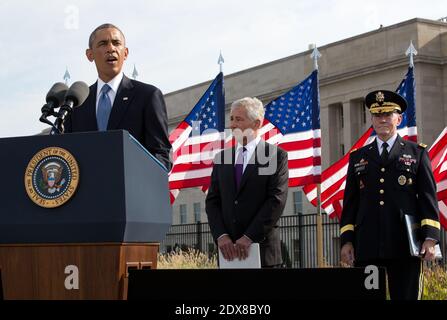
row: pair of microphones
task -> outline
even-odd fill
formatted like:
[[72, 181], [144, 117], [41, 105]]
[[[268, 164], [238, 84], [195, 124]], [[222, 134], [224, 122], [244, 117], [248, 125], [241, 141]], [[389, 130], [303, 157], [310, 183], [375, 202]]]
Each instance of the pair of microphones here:
[[[42, 114], [39, 120], [44, 123], [48, 124], [52, 127], [51, 134], [63, 134], [65, 130], [64, 123], [74, 108], [80, 105], [85, 101], [89, 94], [89, 88], [87, 84], [81, 81], [74, 82], [69, 88], [66, 84], [59, 82], [54, 84], [48, 92], [46, 98], [46, 104], [41, 109]], [[51, 116], [56, 118], [53, 123], [47, 118]]]

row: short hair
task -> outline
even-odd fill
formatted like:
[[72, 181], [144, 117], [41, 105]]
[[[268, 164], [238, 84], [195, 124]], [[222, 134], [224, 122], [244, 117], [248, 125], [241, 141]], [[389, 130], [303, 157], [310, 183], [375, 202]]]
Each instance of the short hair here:
[[96, 34], [96, 32], [100, 30], [109, 28], [113, 28], [119, 31], [121, 34], [125, 42], [125, 37], [123, 32], [116, 26], [110, 23], [106, 23], [97, 27], [90, 35], [89, 40], [89, 44], [88, 44], [90, 49], [92, 48], [93, 44]]
[[263, 104], [260, 100], [255, 97], [251, 98], [252, 97], [244, 97], [246, 98], [239, 99], [233, 102], [231, 106], [231, 111], [232, 111], [237, 107], [243, 107], [246, 109], [248, 117], [253, 121], [258, 120], [262, 121], [264, 118], [265, 112]]

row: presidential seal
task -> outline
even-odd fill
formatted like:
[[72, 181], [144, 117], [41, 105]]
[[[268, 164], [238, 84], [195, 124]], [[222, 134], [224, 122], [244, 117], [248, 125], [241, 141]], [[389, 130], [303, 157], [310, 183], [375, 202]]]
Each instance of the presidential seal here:
[[79, 168], [76, 160], [71, 153], [64, 149], [57, 147], [49, 147], [38, 152], [30, 161], [25, 172], [25, 189], [30, 199], [39, 206], [47, 208], [53, 208], [61, 206], [69, 200], [74, 194], [77, 188], [79, 180]]

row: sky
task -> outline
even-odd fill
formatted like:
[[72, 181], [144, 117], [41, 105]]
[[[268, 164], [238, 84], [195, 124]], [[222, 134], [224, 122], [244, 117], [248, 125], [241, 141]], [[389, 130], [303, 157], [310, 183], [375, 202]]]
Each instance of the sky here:
[[0, 109], [0, 138], [33, 135], [49, 127], [38, 120], [48, 91], [55, 82], [64, 81], [63, 76], [67, 68], [71, 76], [69, 84], [75, 81], [83, 81], [90, 85], [96, 81], [97, 75], [94, 64], [89, 62], [85, 56], [89, 34], [99, 25], [108, 22], [116, 25], [125, 33], [129, 56], [122, 70], [130, 77], [135, 64], [139, 74], [137, 80], [156, 85], [164, 94], [213, 79], [219, 71], [217, 61], [221, 50], [225, 62], [222, 69], [226, 75], [308, 50], [309, 44], [324, 45], [377, 29], [380, 25], [387, 26], [417, 17], [436, 20], [447, 16], [446, 0], [399, 0], [395, 1], [321, 0], [167, 0], [160, 1], [144, 0], [117, 1], [73, 0], [0, 0], [0, 7]]

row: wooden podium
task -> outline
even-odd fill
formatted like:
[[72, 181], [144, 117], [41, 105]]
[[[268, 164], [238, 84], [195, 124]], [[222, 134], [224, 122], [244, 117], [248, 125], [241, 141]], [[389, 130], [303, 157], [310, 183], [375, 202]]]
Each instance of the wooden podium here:
[[[0, 158], [0, 167], [4, 169], [4, 178], [9, 182], [0, 185], [1, 200], [0, 205], [0, 266], [4, 299], [126, 299], [129, 270], [155, 269], [157, 265], [157, 256], [159, 245], [171, 224], [172, 214], [169, 200], [167, 172], [161, 164], [152, 156], [126, 131], [69, 134], [58, 136], [41, 136], [0, 139], [0, 150], [9, 156]], [[77, 162], [79, 170], [77, 174], [78, 184], [70, 199], [60, 206], [53, 208], [43, 207], [32, 201], [26, 190], [26, 175], [29, 171], [29, 162], [39, 151], [55, 147], [68, 151]], [[44, 160], [37, 156], [36, 167]]]

